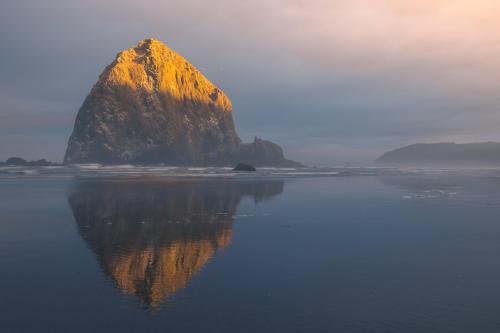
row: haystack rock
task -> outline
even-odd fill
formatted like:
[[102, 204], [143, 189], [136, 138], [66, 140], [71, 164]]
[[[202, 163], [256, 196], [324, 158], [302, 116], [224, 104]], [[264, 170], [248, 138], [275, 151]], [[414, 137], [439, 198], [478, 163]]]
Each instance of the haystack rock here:
[[249, 144], [242, 144], [236, 132], [232, 116], [232, 105], [225, 93], [213, 84], [185, 59], [156, 39], [145, 39], [135, 47], [119, 53], [114, 61], [104, 71], [79, 110], [72, 135], [69, 140], [64, 162], [68, 164], [74, 163], [131, 164], [154, 164], [161, 163], [177, 165], [232, 165], [241, 160], [258, 165], [281, 166], [295, 166], [299, 163], [286, 160], [280, 147], [268, 141], [258, 139]]

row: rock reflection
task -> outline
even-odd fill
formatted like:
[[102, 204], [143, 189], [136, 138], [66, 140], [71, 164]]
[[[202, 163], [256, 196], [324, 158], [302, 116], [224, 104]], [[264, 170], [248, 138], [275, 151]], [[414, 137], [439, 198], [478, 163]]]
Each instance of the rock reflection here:
[[257, 202], [282, 193], [284, 185], [282, 181], [224, 182], [206, 181], [202, 182], [104, 181], [81, 181], [76, 184], [69, 197], [69, 202], [82, 237], [95, 254], [105, 273], [110, 276], [120, 290], [127, 293], [136, 295], [146, 307], [155, 308], [180, 288], [184, 288], [197, 272], [213, 257], [215, 253], [228, 245], [232, 238], [232, 224], [237, 207], [243, 196], [251, 196]]

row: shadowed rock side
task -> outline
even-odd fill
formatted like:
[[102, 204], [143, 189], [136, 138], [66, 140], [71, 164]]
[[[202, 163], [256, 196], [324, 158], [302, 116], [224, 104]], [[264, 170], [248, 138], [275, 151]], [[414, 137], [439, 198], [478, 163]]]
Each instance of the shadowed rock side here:
[[[141, 164], [202, 165], [233, 165], [241, 155], [239, 138], [236, 132], [232, 116], [232, 104], [223, 92], [206, 78], [184, 58], [156, 39], [147, 39], [142, 41], [135, 47], [119, 53], [113, 63], [106, 68], [79, 110], [64, 158], [64, 163]], [[260, 164], [269, 165], [276, 163], [283, 165], [287, 162], [283, 156], [257, 155]]]
[[242, 197], [253, 196], [256, 202], [282, 193], [284, 184], [280, 180], [271, 182], [226, 182], [168, 183], [78, 182], [68, 199], [81, 235], [96, 256], [106, 274], [110, 276], [120, 290], [137, 296], [143, 304], [150, 308], [155, 308], [180, 288], [184, 288], [197, 272], [219, 251], [230, 243], [232, 236], [232, 225], [237, 207]]
[[285, 158], [283, 150], [280, 146], [270, 141], [261, 139], [256, 136], [252, 143], [240, 144], [238, 151], [236, 155], [236, 159], [239, 163], [243, 163], [251, 165], [260, 166], [291, 167], [302, 167], [303, 165], [297, 162]]

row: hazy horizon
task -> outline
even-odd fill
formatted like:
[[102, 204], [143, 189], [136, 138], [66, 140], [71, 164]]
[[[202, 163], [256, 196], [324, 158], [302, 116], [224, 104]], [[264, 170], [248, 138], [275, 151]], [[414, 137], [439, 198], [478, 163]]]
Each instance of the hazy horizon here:
[[186, 58], [227, 94], [233, 103], [235, 123], [240, 137], [246, 142], [257, 136], [269, 139], [281, 145], [289, 158], [309, 164], [330, 165], [347, 163], [368, 164], [385, 151], [418, 142], [469, 142], [500, 141], [495, 122], [500, 121], [497, 75], [500, 69], [499, 3], [487, 0], [427, 0], [423, 1], [365, 0], [350, 1], [260, 0], [245, 3], [217, 0], [208, 3], [200, 0], [172, 1], [75, 1], [49, 0], [42, 2], [21, 0], [0, 3], [0, 42], [4, 47], [0, 64], [0, 161], [15, 155], [29, 159], [44, 158], [61, 161], [79, 108], [103, 69], [112, 61], [118, 52], [136, 45], [139, 40], [150, 37], [158, 38]]

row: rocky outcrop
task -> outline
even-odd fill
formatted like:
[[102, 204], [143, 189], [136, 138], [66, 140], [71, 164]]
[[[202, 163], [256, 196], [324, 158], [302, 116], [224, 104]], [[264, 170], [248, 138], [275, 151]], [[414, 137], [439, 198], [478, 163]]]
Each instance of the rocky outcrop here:
[[301, 167], [301, 163], [286, 159], [282, 148], [273, 142], [255, 137], [254, 142], [239, 145], [239, 148], [236, 159], [240, 162], [253, 165], [260, 166], [291, 167]]
[[251, 165], [242, 163], [238, 163], [233, 170], [234, 171], [252, 172], [254, 172], [257, 170]]
[[[113, 63], [106, 68], [79, 110], [64, 159], [65, 163], [140, 164], [154, 164], [161, 163], [179, 165], [232, 165], [242, 156], [251, 163], [264, 165], [276, 165], [285, 161], [281, 148], [266, 141], [257, 142], [247, 145], [242, 145], [236, 132], [232, 116], [232, 104], [223, 91], [214, 85], [184, 58], [156, 39], [147, 39], [142, 41], [135, 47], [119, 53]], [[255, 157], [259, 161], [251, 161]]]
[[57, 166], [61, 164], [59, 164], [48, 161], [44, 159], [40, 159], [35, 161], [28, 161], [22, 158], [18, 157], [10, 157], [12, 158], [8, 158], [5, 162], [0, 162], [0, 165], [11, 166]]

